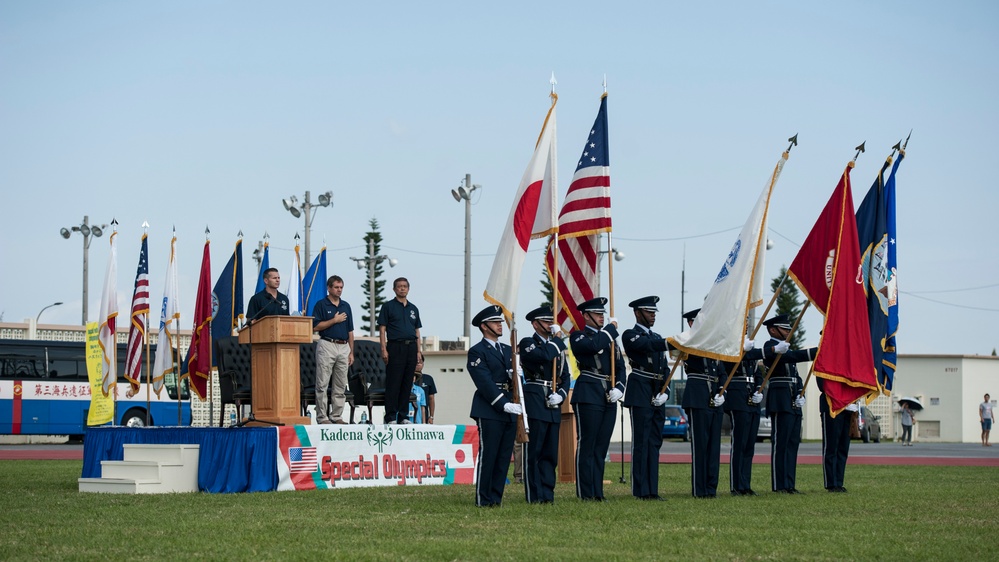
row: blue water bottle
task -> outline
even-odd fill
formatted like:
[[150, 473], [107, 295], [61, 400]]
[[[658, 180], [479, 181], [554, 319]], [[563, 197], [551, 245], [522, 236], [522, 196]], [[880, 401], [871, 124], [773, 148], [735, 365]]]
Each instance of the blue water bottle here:
[[362, 424], [366, 424], [368, 420], [367, 417], [367, 413], [362, 411], [362, 413], [360, 419], [360, 423]]

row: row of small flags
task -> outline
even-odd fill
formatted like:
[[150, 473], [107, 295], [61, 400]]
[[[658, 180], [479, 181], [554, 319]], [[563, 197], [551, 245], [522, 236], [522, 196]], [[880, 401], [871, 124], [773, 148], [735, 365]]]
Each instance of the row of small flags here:
[[[825, 379], [824, 392], [834, 415], [857, 399], [891, 393], [897, 354], [895, 341], [898, 325], [895, 208], [895, 173], [905, 153], [901, 140], [894, 148], [858, 211], [853, 213], [850, 173], [864, 145], [857, 147], [857, 155], [849, 162], [822, 213], [787, 272], [824, 318], [819, 351], [814, 363], [815, 376]], [[606, 88], [557, 221], [556, 102], [553, 76], [550, 106], [531, 158], [521, 179], [483, 295], [485, 300], [501, 308], [508, 324], [513, 325], [522, 268], [531, 239], [549, 237], [545, 264], [556, 301], [553, 305], [560, 323], [569, 321], [576, 330], [585, 327], [574, 305], [593, 298], [598, 283], [599, 235], [612, 232]], [[666, 339], [683, 352], [734, 363], [742, 359], [744, 337], [754, 329], [746, 324], [749, 310], [764, 303], [767, 218], [771, 196], [790, 151], [797, 142], [797, 134], [781, 156], [739, 236], [725, 260], [691, 328]], [[886, 183], [884, 175], [897, 151], [899, 156]], [[614, 291], [610, 291], [610, 314], [614, 315]], [[608, 252], [608, 268], [613, 288], [612, 263]], [[855, 322], [867, 316], [868, 322]]]
[[[216, 364], [213, 354], [213, 340], [231, 336], [244, 320], [242, 233], [236, 243], [233, 253], [214, 285], [210, 287], [211, 277], [210, 240], [205, 242], [194, 308], [191, 342], [184, 360], [179, 357], [178, 337], [181, 316], [179, 299], [176, 248], [177, 237], [175, 233], [171, 241], [170, 257], [160, 309], [160, 321], [156, 351], [151, 374], [152, 389], [158, 397], [163, 387], [165, 375], [179, 370], [181, 377], [190, 377], [191, 386], [200, 399], [205, 400], [211, 370]], [[147, 234], [143, 233], [129, 319], [129, 333], [124, 375], [130, 384], [130, 396], [138, 391], [150, 308], [148, 250]], [[117, 229], [110, 236], [110, 253], [101, 301], [99, 324], [99, 344], [102, 350], [102, 389], [105, 397], [112, 393], [117, 380], [116, 343], [115, 334], [118, 326], [117, 293]], [[326, 296], [326, 246], [322, 248], [303, 278], [300, 269], [299, 246], [295, 245], [288, 296], [291, 302], [298, 304], [298, 314], [308, 314], [319, 300]], [[269, 243], [265, 243], [255, 292], [264, 290], [263, 273], [270, 267]]]

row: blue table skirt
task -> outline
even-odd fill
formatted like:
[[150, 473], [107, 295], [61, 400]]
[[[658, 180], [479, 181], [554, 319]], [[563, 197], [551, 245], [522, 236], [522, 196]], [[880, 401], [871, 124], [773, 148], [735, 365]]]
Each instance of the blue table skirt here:
[[156, 444], [196, 444], [200, 446], [199, 459], [198, 486], [201, 491], [216, 493], [226, 493], [268, 491], [277, 490], [277, 431], [272, 427], [218, 428], [162, 427], [138, 428], [115, 427], [86, 428], [84, 444], [84, 459], [81, 477], [96, 478], [101, 477], [101, 460], [123, 460], [123, 445], [135, 443]]

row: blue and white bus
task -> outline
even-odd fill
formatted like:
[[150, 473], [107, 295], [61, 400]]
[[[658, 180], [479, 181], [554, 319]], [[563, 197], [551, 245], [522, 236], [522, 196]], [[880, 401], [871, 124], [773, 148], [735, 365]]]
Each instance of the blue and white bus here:
[[[87, 373], [85, 342], [71, 342], [28, 340], [0, 340], [0, 434], [55, 435], [83, 436], [90, 407], [90, 385]], [[179, 400], [176, 380], [168, 376], [160, 396], [150, 392], [148, 415], [148, 425], [191, 425], [191, 410], [186, 378], [181, 384]], [[146, 362], [143, 358], [140, 390], [132, 397], [127, 396], [130, 386], [127, 380], [120, 376], [117, 384], [114, 424], [124, 426], [139, 427], [147, 425]], [[118, 373], [124, 373], [126, 345], [118, 344]]]

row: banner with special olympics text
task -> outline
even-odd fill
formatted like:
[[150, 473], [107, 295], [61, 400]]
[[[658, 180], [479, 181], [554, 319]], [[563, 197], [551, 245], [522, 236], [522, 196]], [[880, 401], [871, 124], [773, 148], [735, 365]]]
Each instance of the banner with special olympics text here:
[[475, 476], [475, 463], [478, 456], [478, 428], [473, 425], [440, 425], [418, 424], [394, 425], [362, 425], [329, 426], [278, 426], [278, 490], [301, 490], [380, 486], [473, 484]]

